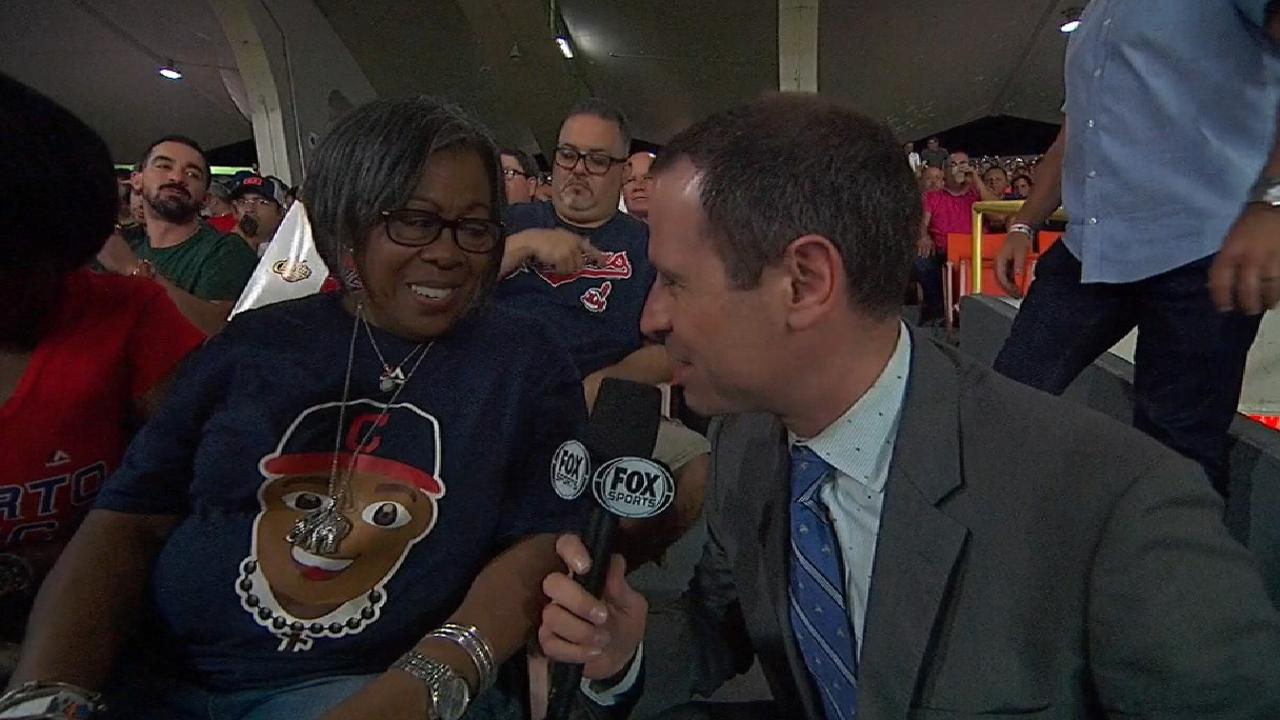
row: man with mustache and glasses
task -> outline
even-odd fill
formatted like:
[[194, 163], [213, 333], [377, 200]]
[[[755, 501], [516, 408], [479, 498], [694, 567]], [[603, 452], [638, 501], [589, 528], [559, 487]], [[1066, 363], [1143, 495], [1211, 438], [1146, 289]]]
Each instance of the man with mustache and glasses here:
[[237, 219], [233, 233], [244, 241], [261, 258], [285, 216], [287, 187], [278, 178], [251, 175], [241, 180], [229, 196]]
[[586, 384], [589, 400], [604, 375], [652, 383], [666, 382], [670, 371], [661, 347], [644, 347], [638, 320], [655, 274], [647, 259], [648, 231], [645, 223], [618, 210], [631, 136], [626, 119], [616, 108], [594, 98], [576, 105], [563, 124], [553, 156], [552, 201], [511, 206], [506, 213], [507, 242], [496, 299], [547, 317], [562, 331]]
[[223, 236], [202, 222], [199, 213], [209, 186], [210, 176], [208, 164], [200, 147], [194, 140], [180, 136], [168, 136], [153, 143], [147, 148], [132, 179], [134, 190], [143, 196], [147, 240], [131, 246], [117, 233], [110, 238], [98, 258], [102, 265], [112, 272], [151, 278], [162, 285], [185, 316], [206, 333], [215, 334], [225, 325], [228, 314], [257, 263], [256, 254], [239, 238]]
[[[589, 407], [606, 376], [660, 385], [670, 380], [670, 368], [664, 347], [646, 344], [640, 331], [639, 319], [656, 274], [648, 260], [648, 227], [644, 222], [618, 209], [627, 170], [631, 133], [622, 111], [593, 97], [573, 107], [563, 124], [553, 156], [553, 200], [512, 205], [505, 214], [508, 235], [496, 300], [549, 319], [566, 341], [582, 378]], [[651, 525], [639, 554], [676, 539], [695, 522], [700, 509], [707, 445], [704, 438], [676, 423], [664, 423], [654, 453], [676, 471], [682, 494], [667, 518], [671, 524], [661, 532]]]
[[[598, 99], [589, 99], [574, 107], [562, 125], [553, 157], [552, 201], [511, 205], [505, 216], [508, 236], [495, 300], [548, 319], [564, 337], [583, 382], [588, 405], [593, 403], [603, 377], [615, 377], [658, 385], [670, 381], [670, 365], [662, 345], [646, 345], [640, 330], [640, 317], [656, 274], [648, 259], [648, 225], [618, 208], [627, 168], [631, 134], [623, 113]], [[645, 521], [623, 521], [619, 544], [634, 566], [659, 556], [680, 537], [700, 545], [697, 533], [686, 533], [700, 518], [709, 449], [706, 439], [672, 420], [662, 422], [653, 455], [674, 470], [678, 487], [674, 506], [657, 518]], [[682, 573], [692, 573], [676, 563], [664, 563], [636, 583], [640, 592], [652, 596], [662, 588], [683, 585]], [[535, 703], [541, 691], [538, 664], [532, 668]]]

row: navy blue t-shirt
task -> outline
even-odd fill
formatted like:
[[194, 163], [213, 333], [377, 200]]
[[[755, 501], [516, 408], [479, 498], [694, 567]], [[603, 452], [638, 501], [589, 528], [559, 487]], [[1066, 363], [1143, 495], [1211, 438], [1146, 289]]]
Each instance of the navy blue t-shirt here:
[[[578, 430], [586, 415], [580, 382], [567, 351], [541, 323], [491, 304], [436, 340], [394, 404], [378, 386], [382, 368], [363, 329], [357, 337], [348, 405], [340, 412], [353, 320], [334, 293], [277, 304], [239, 316], [190, 360], [161, 411], [137, 434], [118, 472], [107, 480], [96, 505], [103, 510], [183, 516], [159, 555], [151, 580], [153, 657], [165, 657], [170, 669], [216, 691], [282, 685], [318, 677], [381, 672], [456, 609], [481, 568], [519, 537], [578, 528], [582, 507], [555, 496], [548, 476], [553, 450]], [[351, 468], [343, 513], [352, 527], [335, 552], [323, 556], [294, 547], [285, 539], [296, 520], [326, 501], [336, 444], [342, 469]], [[409, 354], [416, 345], [372, 328], [382, 353], [392, 364]]]
[[506, 215], [507, 234], [513, 235], [524, 230], [562, 228], [587, 237], [607, 258], [601, 267], [589, 267], [574, 275], [566, 276], [529, 264], [499, 283], [495, 295], [499, 302], [545, 319], [561, 333], [583, 377], [619, 361], [643, 346], [639, 317], [656, 274], [648, 260], [648, 227], [642, 221], [620, 212], [599, 228], [582, 228], [560, 221], [550, 201], [512, 205]]

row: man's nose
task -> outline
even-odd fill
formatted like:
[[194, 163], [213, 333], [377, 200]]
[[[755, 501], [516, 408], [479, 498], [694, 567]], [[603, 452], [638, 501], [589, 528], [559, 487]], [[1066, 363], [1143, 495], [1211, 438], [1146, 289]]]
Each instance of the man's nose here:
[[670, 332], [670, 318], [668, 306], [669, 294], [660, 280], [653, 284], [642, 312], [641, 323], [642, 334], [654, 342], [664, 342], [666, 337]]

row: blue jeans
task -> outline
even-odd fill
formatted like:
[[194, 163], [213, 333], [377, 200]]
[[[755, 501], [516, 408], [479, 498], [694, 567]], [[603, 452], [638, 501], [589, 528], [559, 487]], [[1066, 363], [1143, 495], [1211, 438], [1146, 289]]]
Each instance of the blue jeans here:
[[135, 678], [111, 694], [108, 703], [112, 720], [280, 720], [290, 719], [305, 720], [319, 717], [353, 695], [376, 676], [372, 675], [344, 676], [319, 679], [276, 688], [215, 692], [190, 684], [165, 678], [145, 676]]
[[1081, 262], [1059, 241], [1042, 256], [1036, 266], [1036, 277], [1015, 319], [1009, 337], [996, 359], [995, 369], [1006, 376], [1052, 394], [1060, 394], [1084, 369], [1136, 326], [1134, 426], [1200, 464], [1217, 490], [1225, 495], [1228, 483], [1227, 432], [1237, 410], [1247, 353], [1258, 331], [1260, 317], [1218, 312], [1207, 291], [1207, 275], [1213, 255], [1153, 277], [1127, 284], [1081, 283]]
[[939, 250], [929, 257], [916, 257], [914, 263], [914, 272], [916, 281], [921, 285], [923, 300], [920, 312], [920, 324], [933, 320], [944, 317], [944, 294], [943, 275], [946, 256], [944, 252]]
[[[130, 679], [108, 694], [109, 720], [312, 720], [337, 706], [360, 690], [378, 675], [337, 676], [272, 688], [216, 692], [191, 684], [144, 672], [127, 674]], [[515, 720], [524, 714], [517, 701], [500, 687], [493, 687], [481, 694], [470, 706], [464, 717], [468, 720]]]

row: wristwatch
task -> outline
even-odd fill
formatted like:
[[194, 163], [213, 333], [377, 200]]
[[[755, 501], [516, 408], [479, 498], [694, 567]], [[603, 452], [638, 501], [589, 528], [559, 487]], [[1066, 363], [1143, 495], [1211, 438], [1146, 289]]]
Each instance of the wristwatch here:
[[17, 555], [9, 553], [0, 553], [0, 597], [25, 591], [30, 587], [32, 579], [32, 570], [30, 564], [23, 558]]
[[426, 686], [431, 698], [431, 707], [428, 713], [428, 720], [458, 720], [465, 713], [470, 701], [470, 690], [464, 679], [450, 667], [415, 650], [410, 650], [398, 659], [392, 667], [403, 671], [422, 681]]
[[1280, 177], [1261, 176], [1255, 183], [1249, 191], [1247, 204], [1263, 204], [1272, 208], [1280, 209]]

